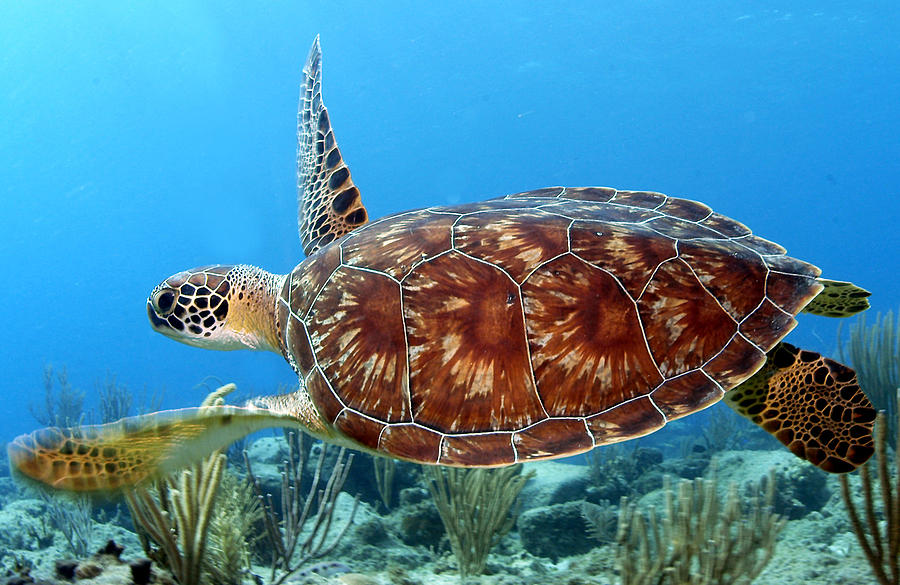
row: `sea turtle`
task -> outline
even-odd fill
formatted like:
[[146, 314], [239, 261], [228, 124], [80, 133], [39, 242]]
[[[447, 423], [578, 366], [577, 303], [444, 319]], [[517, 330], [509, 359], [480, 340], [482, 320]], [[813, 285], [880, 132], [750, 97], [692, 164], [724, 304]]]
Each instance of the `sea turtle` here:
[[321, 94], [321, 55], [317, 38], [306, 62], [298, 119], [299, 231], [306, 258], [288, 275], [276, 275], [248, 265], [206, 266], [173, 275], [152, 290], [146, 308], [154, 330], [193, 346], [224, 350], [248, 348], [280, 352], [299, 375], [300, 389], [290, 394], [257, 398], [244, 405], [153, 413], [102, 426], [73, 429], [46, 429], [17, 438], [8, 448], [13, 467], [26, 476], [65, 490], [119, 489], [171, 471], [260, 428], [292, 425], [328, 441], [415, 462], [456, 466], [497, 466], [582, 453], [598, 446], [642, 436], [723, 399], [782, 441], [791, 451], [830, 472], [846, 472], [865, 462], [873, 451], [872, 430], [875, 413], [849, 367], [781, 342], [801, 312], [841, 317], [866, 309], [868, 293], [850, 284], [821, 279], [818, 267], [787, 256], [783, 247], [753, 235], [743, 224], [715, 213], [704, 204], [651, 192], [595, 188], [546, 188], [475, 203], [402, 212], [371, 222], [338, 148]]

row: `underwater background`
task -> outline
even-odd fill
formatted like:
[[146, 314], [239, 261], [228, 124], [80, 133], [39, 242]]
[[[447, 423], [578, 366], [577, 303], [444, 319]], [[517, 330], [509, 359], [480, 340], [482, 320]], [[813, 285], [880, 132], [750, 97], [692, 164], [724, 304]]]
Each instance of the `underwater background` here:
[[[297, 380], [282, 358], [271, 353], [199, 351], [151, 332], [144, 309], [148, 293], [160, 280], [182, 269], [207, 264], [249, 263], [285, 274], [303, 257], [296, 229], [296, 112], [301, 69], [314, 36], [322, 35], [323, 93], [339, 145], [372, 218], [412, 208], [472, 201], [553, 185], [596, 185], [655, 191], [704, 202], [815, 265], [829, 278], [852, 281], [872, 292], [870, 316], [900, 307], [900, 197], [900, 3], [675, 1], [634, 2], [84, 2], [0, 2], [0, 257], [5, 278], [0, 294], [3, 309], [0, 443], [41, 426], [30, 413], [44, 404], [44, 372], [48, 364], [86, 394], [85, 407], [95, 407], [99, 389], [113, 377], [137, 396], [169, 409], [196, 405], [219, 383], [236, 382], [240, 395], [269, 394]], [[836, 357], [838, 320], [803, 315], [788, 342]], [[708, 411], [685, 420], [674, 432], [699, 435], [712, 416]], [[641, 443], [663, 447], [674, 442], [666, 428]]]

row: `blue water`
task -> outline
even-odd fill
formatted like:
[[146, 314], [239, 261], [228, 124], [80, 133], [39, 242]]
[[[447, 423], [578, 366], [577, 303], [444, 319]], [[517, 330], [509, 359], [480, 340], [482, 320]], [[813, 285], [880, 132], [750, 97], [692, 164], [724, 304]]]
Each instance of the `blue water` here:
[[[285, 273], [301, 258], [295, 213], [295, 117], [300, 71], [313, 37], [320, 32], [324, 54], [324, 94], [343, 153], [373, 217], [409, 208], [468, 201], [555, 184], [650, 189], [701, 200], [821, 267], [828, 277], [851, 280], [871, 290], [875, 311], [900, 307], [897, 222], [900, 217], [900, 5], [894, 0], [878, 2], [498, 2], [420, 3], [322, 2], [0, 3], [0, 257], [2, 261], [1, 441], [36, 427], [26, 408], [41, 399], [44, 364], [66, 365], [72, 382], [90, 395], [109, 371], [134, 390], [165, 388], [167, 406], [194, 406], [206, 393], [196, 385], [209, 375], [237, 382], [244, 392], [268, 393], [294, 376], [276, 354], [206, 352], [178, 344], [151, 332], [145, 314], [145, 296], [158, 281], [181, 269], [208, 263], [250, 263]], [[835, 348], [835, 321], [804, 317], [790, 340], [829, 353]]]

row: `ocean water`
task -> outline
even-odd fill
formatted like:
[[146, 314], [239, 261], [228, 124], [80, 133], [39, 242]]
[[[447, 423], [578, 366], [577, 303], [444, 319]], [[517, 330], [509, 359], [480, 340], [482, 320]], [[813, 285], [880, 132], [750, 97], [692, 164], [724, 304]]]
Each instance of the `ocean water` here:
[[[164, 408], [195, 406], [219, 382], [237, 382], [241, 395], [268, 394], [297, 380], [281, 357], [270, 353], [200, 351], [151, 332], [144, 309], [148, 293], [163, 277], [200, 264], [250, 263], [283, 274], [303, 258], [296, 227], [295, 129], [300, 72], [314, 36], [322, 35], [324, 95], [338, 142], [372, 218], [417, 207], [460, 203], [554, 185], [650, 190], [704, 202], [822, 269], [825, 277], [851, 281], [871, 291], [872, 313], [900, 309], [900, 164], [900, 4], [893, 2], [578, 2], [238, 2], [80, 3], [0, 1], [0, 260], [2, 268], [0, 346], [0, 444], [39, 426], [28, 410], [42, 407], [44, 367], [64, 368], [91, 408], [98, 389], [110, 375], [140, 395], [161, 393]], [[805, 316], [787, 341], [834, 356], [837, 320]], [[679, 424], [683, 434], [706, 420], [702, 414]]]
[[[465, 202], [552, 185], [599, 185], [657, 191], [704, 202], [822, 269], [827, 278], [850, 280], [872, 292], [873, 312], [900, 308], [900, 196], [900, 6], [895, 2], [581, 2], [322, 2], [0, 3], [0, 256], [3, 268], [0, 442], [37, 427], [28, 409], [42, 402], [44, 366], [66, 367], [71, 382], [94, 404], [97, 386], [110, 374], [136, 392], [164, 392], [164, 407], [195, 406], [218, 381], [236, 381], [243, 395], [269, 392], [296, 379], [276, 354], [200, 351], [152, 333], [145, 312], [146, 296], [156, 283], [178, 270], [209, 263], [253, 263], [273, 272], [286, 273], [303, 257], [296, 231], [295, 121], [300, 71], [315, 34], [322, 35], [324, 96], [339, 144], [372, 218], [416, 207]], [[789, 342], [829, 354], [835, 351], [837, 321], [803, 315]]]

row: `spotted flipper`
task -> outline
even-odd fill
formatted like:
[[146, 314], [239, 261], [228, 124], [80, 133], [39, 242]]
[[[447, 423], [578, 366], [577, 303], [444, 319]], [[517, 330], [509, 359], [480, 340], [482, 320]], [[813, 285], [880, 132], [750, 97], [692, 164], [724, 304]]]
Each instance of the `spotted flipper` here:
[[822, 316], [841, 318], [851, 316], [869, 308], [868, 296], [872, 293], [849, 282], [821, 279], [818, 280], [825, 288], [802, 310], [804, 312]]
[[266, 428], [280, 426], [296, 426], [296, 417], [253, 407], [215, 406], [161, 412], [127, 418], [114, 423], [76, 428], [46, 428], [18, 437], [7, 446], [10, 464], [13, 470], [26, 478], [56, 489], [86, 492], [99, 492], [123, 489], [160, 478], [199, 461], [211, 453], [250, 433]]
[[321, 91], [321, 54], [318, 37], [316, 37], [303, 70], [305, 80], [301, 88], [297, 134], [298, 140], [297, 163], [298, 185], [298, 223], [301, 242], [306, 256], [311, 255], [323, 246], [366, 223], [368, 215], [335, 140], [328, 113], [323, 103]]
[[782, 342], [769, 352], [767, 362], [759, 372], [725, 395], [725, 401], [736, 410], [773, 435], [799, 457], [807, 460], [826, 471], [837, 473], [849, 472], [866, 462], [874, 451], [873, 428], [876, 412], [858, 384], [855, 372], [846, 366], [813, 352], [802, 350]]

